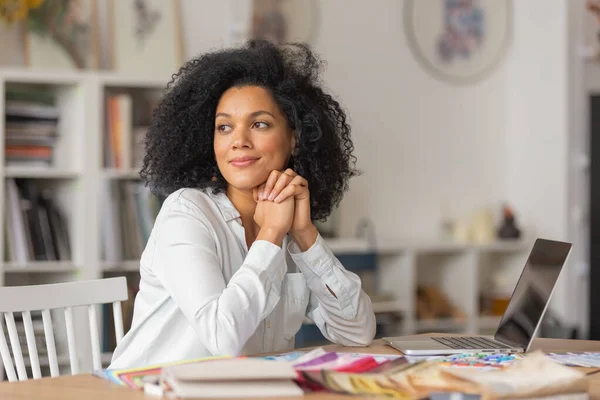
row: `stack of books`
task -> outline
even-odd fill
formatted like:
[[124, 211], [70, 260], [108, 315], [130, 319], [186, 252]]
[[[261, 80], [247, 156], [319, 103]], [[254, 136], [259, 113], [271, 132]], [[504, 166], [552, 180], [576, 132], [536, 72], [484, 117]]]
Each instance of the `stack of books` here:
[[58, 137], [59, 109], [55, 103], [54, 93], [41, 90], [37, 91], [31, 90], [6, 90], [6, 97], [5, 114], [6, 119], [5, 126], [5, 160], [7, 165], [45, 166], [52, 165], [54, 149]]
[[161, 379], [167, 392], [172, 392], [179, 398], [233, 398], [302, 396], [304, 392], [294, 381], [297, 375], [291, 363], [277, 362], [255, 358], [239, 358], [235, 359], [218, 360], [204, 363], [192, 363], [170, 366], [163, 369]]
[[7, 233], [6, 242], [7, 247], [6, 259], [11, 262], [25, 265], [32, 261], [71, 261], [70, 239], [67, 221], [62, 210], [60, 210], [55, 200], [53, 191], [39, 186], [35, 180], [10, 178], [6, 180], [6, 215], [5, 228]]
[[183, 398], [224, 398], [279, 397], [304, 395], [304, 392], [295, 381], [298, 375], [292, 364], [288, 362], [276, 362], [262, 358], [216, 356], [138, 368], [124, 369], [110, 369], [94, 372], [94, 374], [118, 384], [153, 395]]

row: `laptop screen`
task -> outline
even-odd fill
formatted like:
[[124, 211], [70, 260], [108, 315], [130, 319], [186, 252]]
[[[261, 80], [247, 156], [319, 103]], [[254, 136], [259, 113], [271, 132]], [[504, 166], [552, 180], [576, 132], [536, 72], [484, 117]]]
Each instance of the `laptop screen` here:
[[518, 345], [526, 349], [532, 339], [536, 329], [541, 320], [563, 266], [571, 249], [570, 243], [538, 239], [534, 245], [519, 279], [494, 337], [498, 340], [514, 345]]

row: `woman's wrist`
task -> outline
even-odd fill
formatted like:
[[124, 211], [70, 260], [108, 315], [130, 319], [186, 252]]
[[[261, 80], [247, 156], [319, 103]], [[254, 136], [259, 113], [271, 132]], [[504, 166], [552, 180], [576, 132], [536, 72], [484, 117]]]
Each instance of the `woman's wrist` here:
[[261, 228], [258, 235], [257, 234], [256, 240], [263, 240], [268, 241], [280, 247], [282, 246], [283, 239], [285, 234], [274, 228]]
[[316, 241], [318, 236], [318, 230], [314, 224], [310, 224], [308, 228], [301, 231], [294, 232], [290, 232], [292, 239], [298, 246], [303, 253], [312, 247]]

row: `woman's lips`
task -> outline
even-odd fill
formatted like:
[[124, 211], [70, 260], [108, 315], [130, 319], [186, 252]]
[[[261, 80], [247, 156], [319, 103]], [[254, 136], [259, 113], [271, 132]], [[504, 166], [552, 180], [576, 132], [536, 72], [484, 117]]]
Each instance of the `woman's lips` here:
[[251, 165], [255, 163], [258, 159], [257, 157], [236, 157], [229, 162], [235, 167], [246, 167]]

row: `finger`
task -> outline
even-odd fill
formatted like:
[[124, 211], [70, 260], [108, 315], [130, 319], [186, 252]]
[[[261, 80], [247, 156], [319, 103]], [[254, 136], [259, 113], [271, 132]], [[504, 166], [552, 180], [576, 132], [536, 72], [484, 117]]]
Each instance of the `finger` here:
[[303, 177], [297, 174], [293, 181], [295, 184], [308, 188], [308, 181]]
[[305, 190], [303, 188], [297, 185], [293, 184], [289, 184], [284, 188], [274, 200], [275, 203], [280, 203], [284, 201], [289, 198], [292, 198], [299, 194], [303, 190]]
[[[308, 182], [301, 176], [297, 175], [287, 186], [274, 200], [276, 202], [280, 202], [284, 200], [287, 196], [292, 195], [297, 198], [303, 195], [308, 196]], [[291, 190], [284, 192], [287, 188], [293, 186], [293, 190]]]
[[271, 201], [278, 196], [282, 189], [283, 190], [294, 178], [294, 177], [288, 174], [284, 173], [282, 173], [271, 191], [268, 196], [268, 200]]
[[264, 189], [265, 184], [262, 184], [254, 188], [253, 189], [253, 197], [254, 201], [258, 202], [260, 200], [259, 198], [261, 193]]
[[290, 168], [287, 168], [283, 173], [292, 177], [295, 177], [299, 175], [292, 169]]
[[265, 183], [264, 186], [263, 190], [260, 192], [259, 197], [260, 200], [266, 200], [271, 190], [272, 190], [276, 183], [282, 173], [279, 171], [275, 170], [270, 173], [269, 177]]

